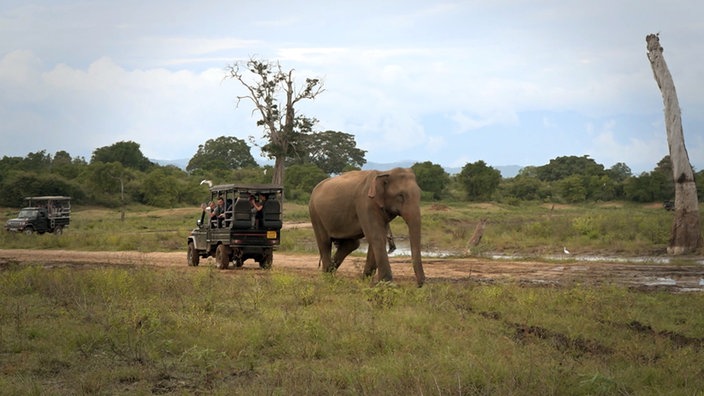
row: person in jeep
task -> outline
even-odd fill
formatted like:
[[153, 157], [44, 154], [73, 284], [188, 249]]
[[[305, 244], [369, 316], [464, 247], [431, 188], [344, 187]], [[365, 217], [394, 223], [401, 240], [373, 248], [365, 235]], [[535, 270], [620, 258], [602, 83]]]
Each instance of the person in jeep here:
[[261, 228], [263, 221], [263, 210], [266, 199], [266, 196], [262, 194], [259, 194], [259, 202], [255, 199], [254, 195], [250, 195], [249, 200], [251, 207], [252, 205], [251, 212], [252, 213], [251, 220], [251, 228]]
[[222, 224], [225, 217], [225, 205], [223, 197], [218, 197], [217, 204], [211, 213], [211, 221], [213, 226], [218, 227], [222, 227]]

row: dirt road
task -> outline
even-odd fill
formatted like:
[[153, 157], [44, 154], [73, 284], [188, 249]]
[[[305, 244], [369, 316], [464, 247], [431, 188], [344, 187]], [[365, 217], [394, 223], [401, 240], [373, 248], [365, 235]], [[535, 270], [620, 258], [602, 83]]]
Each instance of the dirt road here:
[[[486, 282], [511, 281], [542, 284], [569, 284], [575, 282], [589, 285], [606, 284], [616, 284], [643, 289], [664, 289], [674, 291], [704, 291], [704, 265], [702, 260], [688, 260], [678, 264], [613, 262], [599, 261], [572, 261], [568, 262], [515, 260], [476, 258], [424, 258], [424, 267], [428, 283], [444, 280]], [[12, 262], [41, 264], [48, 267], [68, 265], [128, 265], [137, 266], [146, 265], [196, 271], [200, 269], [186, 266], [186, 252], [158, 253], [143, 253], [131, 251], [115, 252], [96, 252], [53, 250], [0, 250], [0, 269]], [[274, 269], [313, 275], [320, 273], [317, 255], [290, 254], [275, 252]], [[399, 283], [414, 283], [414, 277], [409, 257], [392, 257], [391, 264], [395, 280]], [[364, 257], [349, 257], [338, 271], [340, 276], [356, 277], [361, 276]], [[260, 271], [255, 262], [249, 259], [241, 269], [222, 270], [223, 274], [235, 276], [254, 270]], [[202, 259], [200, 267], [215, 266], [213, 259]]]

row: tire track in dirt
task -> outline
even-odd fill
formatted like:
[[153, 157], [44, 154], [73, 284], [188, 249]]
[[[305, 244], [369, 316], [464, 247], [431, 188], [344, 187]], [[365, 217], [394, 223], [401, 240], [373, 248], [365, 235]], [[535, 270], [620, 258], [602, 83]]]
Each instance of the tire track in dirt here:
[[[617, 284], [645, 290], [654, 289], [680, 291], [704, 290], [704, 265], [694, 263], [688, 264], [640, 264], [600, 262], [553, 262], [513, 260], [496, 260], [470, 257], [466, 258], [424, 258], [424, 268], [428, 282], [445, 281], [469, 281], [490, 282], [513, 281], [540, 285], [581, 283], [586, 285]], [[187, 266], [185, 252], [92, 251], [5, 249], [0, 251], [0, 268], [12, 262], [50, 266], [73, 265], [114, 265], [151, 266], [197, 270]], [[320, 273], [317, 255], [275, 252], [273, 268], [314, 276]], [[403, 283], [415, 281], [409, 257], [391, 257], [390, 260], [395, 281]], [[341, 276], [356, 277], [361, 276], [365, 258], [360, 256], [352, 256], [347, 258], [338, 271]], [[222, 270], [222, 272], [234, 275], [246, 270], [260, 270], [255, 262], [249, 259], [241, 269]], [[201, 267], [215, 266], [214, 259], [201, 259]]]

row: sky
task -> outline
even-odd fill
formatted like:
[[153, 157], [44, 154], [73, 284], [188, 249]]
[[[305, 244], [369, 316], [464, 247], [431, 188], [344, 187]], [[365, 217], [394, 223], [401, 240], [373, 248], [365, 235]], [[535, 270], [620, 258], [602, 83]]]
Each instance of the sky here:
[[[0, 156], [22, 156], [45, 149], [49, 155], [61, 150], [90, 160], [93, 150], [122, 141], [135, 141], [146, 157], [156, 160], [190, 159], [207, 140], [227, 135], [263, 143], [251, 103], [235, 100], [245, 89], [227, 76], [226, 66], [254, 58], [276, 61], [302, 85], [306, 78], [321, 78], [325, 92], [297, 107], [298, 113], [318, 119], [315, 131], [333, 130], [352, 134], [369, 162], [429, 161], [447, 167], [459, 167], [481, 160], [491, 166], [541, 166], [560, 156], [588, 156], [607, 168], [623, 162], [636, 174], [651, 171], [668, 152], [662, 97], [646, 55], [646, 34], [657, 33], [677, 90], [687, 150], [695, 170], [704, 169], [704, 23], [704, 3], [698, 0], [638, 1], [521, 1], [430, 1], [402, 0], [309, 1], [57, 0], [0, 0]], [[264, 162], [256, 146], [252, 156]]]

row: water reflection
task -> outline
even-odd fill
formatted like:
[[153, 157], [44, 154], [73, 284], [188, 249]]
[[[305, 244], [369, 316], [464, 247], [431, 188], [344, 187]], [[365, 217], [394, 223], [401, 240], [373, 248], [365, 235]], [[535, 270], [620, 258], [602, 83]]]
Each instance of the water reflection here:
[[[565, 265], [558, 265], [567, 261], [588, 263], [593, 262], [623, 264], [653, 264], [664, 265], [675, 264], [704, 265], [704, 260], [700, 257], [695, 258], [679, 257], [657, 256], [623, 257], [613, 256], [562, 254], [538, 256], [517, 255], [486, 252], [480, 256], [486, 259], [499, 261], [503, 260], [510, 261], [530, 260], [553, 261], [558, 262], [552, 271], [566, 271]], [[649, 287], [674, 287], [681, 292], [700, 292], [704, 290], [704, 278], [699, 279], [690, 277], [666, 276], [650, 277], [646, 276], [640, 278], [640, 284]], [[431, 258], [458, 257], [467, 256], [466, 252], [441, 250], [421, 250], [421, 256]], [[397, 257], [411, 256], [410, 243], [406, 240], [396, 240], [397, 249], [388, 256]], [[580, 271], [589, 271], [589, 264], [579, 265], [573, 264], [569, 266], [569, 272]], [[368, 244], [363, 239], [358, 251], [364, 253], [368, 251]], [[533, 280], [537, 282], [548, 282], [543, 280]]]
[[[389, 255], [389, 257], [403, 257], [407, 256], [409, 257], [412, 255], [410, 247], [410, 243], [407, 241], [396, 241], [396, 250]], [[433, 251], [421, 250], [421, 257], [428, 257], [439, 258], [455, 256], [461, 255], [457, 252], [445, 251]], [[368, 252], [368, 245], [365, 240], [362, 240], [360, 246], [357, 251], [364, 253]]]
[[[563, 254], [539, 256], [495, 253], [488, 252], [480, 256], [494, 260], [521, 260], [536, 259], [550, 261], [602, 262], [623, 263], [656, 264], [689, 263], [704, 265], [704, 259], [700, 258], [673, 257], [663, 256], [647, 256], [625, 257], [598, 255], [577, 255], [573, 254], [569, 255]], [[466, 256], [466, 252], [446, 250], [426, 250], [421, 250], [421, 256], [436, 258]], [[410, 243], [406, 240], [396, 241], [396, 250], [388, 256], [392, 257], [398, 257], [411, 256]], [[365, 240], [362, 240], [358, 251], [364, 253], [368, 251], [368, 245]]]

